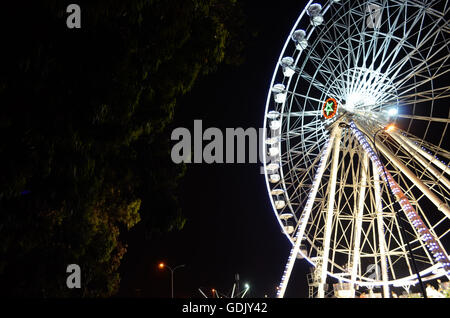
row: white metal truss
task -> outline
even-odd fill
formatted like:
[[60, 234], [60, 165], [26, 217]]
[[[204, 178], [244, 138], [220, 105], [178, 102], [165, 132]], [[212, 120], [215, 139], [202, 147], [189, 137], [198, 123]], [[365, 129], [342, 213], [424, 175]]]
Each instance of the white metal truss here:
[[[310, 0], [294, 25], [280, 55], [268, 95], [264, 122], [266, 149], [269, 155], [264, 158], [264, 171], [274, 213], [292, 247], [276, 297], [284, 297], [298, 254], [316, 268], [318, 297], [325, 297], [324, 283], [349, 283], [352, 289], [348, 295], [354, 295], [356, 287], [379, 289], [384, 297], [389, 297], [394, 286], [411, 286], [417, 283], [406, 246], [408, 241], [414, 253], [419, 271], [424, 281], [447, 276], [449, 271], [447, 249], [450, 243], [450, 158], [448, 128], [450, 121], [450, 1], [395, 1], [330, 0], [319, 6]], [[324, 119], [322, 107], [330, 96], [338, 102], [337, 115], [331, 119]], [[402, 237], [396, 214], [399, 206], [406, 211], [407, 226]], [[394, 122], [396, 130], [386, 131], [385, 127]], [[375, 162], [372, 151], [380, 151]], [[393, 197], [389, 192], [390, 188], [397, 192]]]

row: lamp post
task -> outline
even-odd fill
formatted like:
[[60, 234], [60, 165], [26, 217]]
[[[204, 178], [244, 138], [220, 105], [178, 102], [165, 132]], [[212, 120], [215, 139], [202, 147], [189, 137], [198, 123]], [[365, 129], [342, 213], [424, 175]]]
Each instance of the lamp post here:
[[[393, 213], [395, 217], [400, 224], [400, 231], [403, 239], [406, 243], [408, 250], [413, 266], [415, 272], [417, 276], [420, 288], [425, 299], [427, 296], [425, 289], [419, 272], [417, 266], [414, 254], [410, 245], [409, 241], [406, 237], [405, 229], [405, 225], [404, 221], [402, 217], [397, 215], [397, 213]], [[392, 190], [390, 184], [387, 180], [388, 180], [385, 167], [383, 163], [380, 155], [376, 146], [376, 138], [378, 133], [382, 131], [392, 131], [396, 127], [392, 124], [384, 128], [380, 129], [376, 131], [373, 137], [373, 141], [374, 149], [380, 161], [383, 168], [383, 171], [386, 182], [389, 189], [389, 195], [392, 196]], [[393, 197], [393, 203], [398, 201]]]
[[174, 271], [179, 268], [184, 267], [185, 267], [185, 264], [179, 265], [175, 267], [172, 269], [171, 267], [164, 263], [161, 263], [158, 265], [160, 269], [166, 268], [165, 267], [169, 269], [171, 273], [171, 297], [173, 300], [174, 296], [174, 287], [173, 289], [174, 283]]

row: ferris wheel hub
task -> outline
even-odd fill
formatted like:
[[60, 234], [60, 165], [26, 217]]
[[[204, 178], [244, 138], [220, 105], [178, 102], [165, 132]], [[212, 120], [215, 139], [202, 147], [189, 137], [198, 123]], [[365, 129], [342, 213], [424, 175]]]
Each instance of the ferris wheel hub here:
[[346, 97], [346, 101], [345, 108], [348, 112], [354, 112], [356, 108], [357, 109], [366, 110], [376, 104], [376, 100], [373, 95], [373, 94], [368, 91], [356, 91], [351, 93]]

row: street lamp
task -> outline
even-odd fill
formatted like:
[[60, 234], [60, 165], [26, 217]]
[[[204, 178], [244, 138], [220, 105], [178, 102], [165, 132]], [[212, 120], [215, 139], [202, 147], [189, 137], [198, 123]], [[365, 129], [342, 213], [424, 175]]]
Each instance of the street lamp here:
[[250, 287], [250, 286], [247, 282], [244, 286], [245, 288], [244, 293], [243, 293], [241, 298], [245, 298], [244, 297], [248, 291]]
[[165, 263], [161, 262], [158, 266], [160, 269], [167, 268], [170, 270], [171, 274], [171, 298], [174, 298], [174, 277], [174, 271], [179, 268], [184, 267], [185, 267], [185, 264], [179, 265], [173, 268], [173, 269]]

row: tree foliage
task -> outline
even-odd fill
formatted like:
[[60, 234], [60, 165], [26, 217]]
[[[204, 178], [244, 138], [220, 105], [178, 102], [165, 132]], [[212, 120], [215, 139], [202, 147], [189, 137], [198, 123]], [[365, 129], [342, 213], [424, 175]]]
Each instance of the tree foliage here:
[[[221, 62], [240, 63], [239, 49], [243, 46], [237, 35], [242, 27], [240, 10], [235, 0], [161, 0], [99, 1], [79, 2], [81, 9], [81, 29], [67, 29], [66, 24], [66, 8], [69, 2], [46, 0], [30, 2], [25, 10], [18, 4], [2, 11], [8, 13], [1, 22], [17, 32], [3, 34], [4, 56], [0, 64], [0, 285], [3, 294], [46, 297], [51, 296], [110, 296], [117, 291], [120, 279], [117, 271], [127, 246], [120, 238], [120, 233], [127, 231], [139, 222], [144, 222], [149, 230], [164, 231], [181, 228], [185, 222], [176, 200], [177, 181], [183, 175], [184, 167], [171, 164], [168, 132], [178, 98], [192, 89], [197, 77], [213, 72]], [[73, 263], [79, 264], [82, 270], [82, 290], [69, 290], [66, 286], [66, 266]]]

